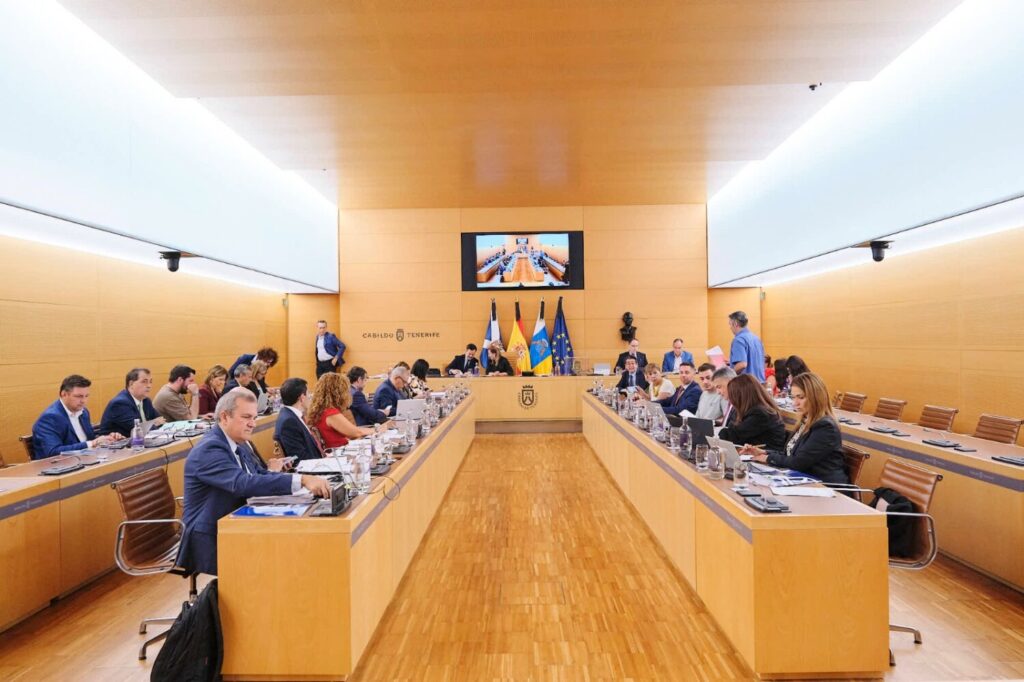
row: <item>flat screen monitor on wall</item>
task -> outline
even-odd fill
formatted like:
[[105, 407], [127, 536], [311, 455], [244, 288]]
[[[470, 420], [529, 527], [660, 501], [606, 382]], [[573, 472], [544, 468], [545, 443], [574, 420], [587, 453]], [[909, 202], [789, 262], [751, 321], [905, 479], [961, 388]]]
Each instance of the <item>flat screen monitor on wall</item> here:
[[492, 291], [530, 289], [582, 289], [584, 284], [583, 251], [583, 233], [579, 231], [558, 232], [461, 233], [462, 271], [462, 290], [467, 291]]

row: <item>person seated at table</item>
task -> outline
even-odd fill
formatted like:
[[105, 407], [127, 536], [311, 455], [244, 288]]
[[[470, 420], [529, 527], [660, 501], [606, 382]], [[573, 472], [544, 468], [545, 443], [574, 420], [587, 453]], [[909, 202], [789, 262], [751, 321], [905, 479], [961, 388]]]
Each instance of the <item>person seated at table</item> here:
[[655, 401], [671, 397], [675, 391], [675, 387], [671, 380], [664, 376], [658, 366], [653, 363], [649, 363], [644, 370], [645, 377], [649, 384], [648, 390], [650, 400]]
[[629, 343], [628, 349], [619, 355], [614, 366], [613, 371], [618, 371], [626, 368], [626, 359], [632, 358], [636, 361], [638, 369], [645, 367], [648, 363], [645, 353], [639, 351], [639, 343], [638, 339], [634, 338]]
[[326, 373], [317, 381], [305, 415], [305, 422], [318, 430], [325, 448], [334, 448], [347, 444], [350, 439], [357, 439], [374, 433], [374, 428], [359, 427], [346, 414], [352, 402], [349, 383], [346, 376], [335, 373]]
[[620, 390], [625, 390], [629, 388], [636, 387], [645, 391], [649, 388], [649, 384], [641, 371], [639, 371], [636, 358], [630, 356], [624, 360], [625, 368], [616, 387]]
[[184, 507], [182, 519], [184, 527], [176, 564], [194, 573], [217, 574], [217, 521], [245, 504], [247, 498], [257, 496], [298, 494], [303, 488], [318, 496], [328, 498], [330, 491], [326, 480], [317, 476], [282, 473], [284, 459], [271, 459], [266, 470], [256, 463], [256, 456], [248, 443], [255, 425], [257, 404], [250, 391], [235, 389], [224, 394], [218, 402], [215, 411], [216, 426], [199, 440], [185, 460], [184, 475]]
[[786, 430], [780, 411], [766, 391], [757, 381], [753, 375], [743, 374], [730, 381], [728, 387], [730, 398], [736, 414], [734, 423], [720, 430], [719, 437], [740, 446], [745, 445], [756, 445], [771, 451], [780, 451], [785, 447]]
[[357, 426], [364, 426], [383, 423], [387, 422], [392, 410], [391, 405], [383, 410], [375, 409], [367, 400], [363, 391], [367, 378], [367, 372], [363, 367], [355, 366], [350, 369], [347, 374], [350, 384], [350, 391], [352, 399], [351, 411]]
[[199, 389], [199, 414], [204, 416], [208, 415], [212, 417], [216, 404], [220, 397], [225, 391], [225, 386], [227, 382], [228, 370], [221, 365], [214, 365], [208, 372], [203, 384]]
[[487, 350], [487, 369], [486, 374], [489, 376], [510, 376], [514, 374], [512, 367], [508, 360], [503, 354], [501, 344], [492, 343]]
[[411, 386], [411, 369], [409, 364], [404, 361], [400, 361], [394, 366], [402, 368], [405, 370], [404, 377], [405, 382], [401, 389], [402, 394], [404, 399], [410, 399], [416, 397]]
[[464, 354], [454, 356], [451, 362], [446, 365], [444, 370], [446, 375], [461, 376], [467, 374], [472, 374], [479, 364], [476, 354], [478, 350], [477, 346], [473, 343], [466, 344], [466, 349]]
[[730, 400], [728, 388], [730, 382], [737, 377], [737, 372], [732, 368], [727, 366], [716, 369], [712, 377], [712, 380], [718, 393], [722, 399], [722, 408], [723, 412], [721, 425], [728, 426], [732, 424], [735, 419], [735, 410]]
[[695, 379], [695, 370], [692, 362], [682, 362], [679, 368], [680, 385], [671, 397], [657, 401], [663, 406], [664, 413], [678, 415], [685, 411], [695, 414], [702, 392], [699, 384]]
[[783, 448], [776, 450], [761, 448], [749, 445], [740, 449], [741, 454], [751, 454], [756, 461], [801, 472], [828, 483], [849, 483], [845, 468], [841, 432], [830, 403], [828, 391], [822, 379], [814, 373], [806, 372], [792, 378], [791, 394], [794, 411], [800, 416], [795, 430], [788, 438]]
[[91, 381], [80, 375], [69, 375], [63, 379], [59, 389], [59, 398], [43, 411], [32, 427], [33, 445], [33, 460], [43, 459], [79, 450], [96, 448], [118, 440], [123, 440], [123, 436], [116, 432], [108, 435], [98, 436], [94, 432], [86, 405], [90, 394]]
[[[161, 387], [153, 401], [153, 406], [162, 417], [169, 422], [195, 419], [198, 414], [199, 403], [198, 396], [199, 387], [195, 382], [195, 369], [185, 365], [177, 365], [170, 370], [168, 383]], [[185, 401], [184, 396], [191, 393], [191, 403]]]
[[260, 360], [266, 364], [268, 368], [275, 366], [279, 358], [277, 351], [270, 347], [264, 347], [259, 349], [256, 353], [240, 355], [228, 369], [229, 376], [235, 376], [235, 370], [240, 364], [252, 365], [255, 360]]
[[99, 433], [104, 434], [118, 433], [125, 437], [129, 437], [136, 421], [143, 422], [153, 420], [158, 424], [163, 423], [148, 397], [152, 387], [152, 376], [147, 368], [134, 368], [127, 373], [125, 381], [125, 389], [114, 396], [105, 408], [101, 421]]
[[227, 382], [224, 391], [225, 393], [239, 387], [245, 388], [253, 392], [253, 394], [258, 396], [258, 390], [253, 384], [253, 375], [251, 367], [247, 364], [237, 365], [233, 371], [233, 378]]
[[677, 373], [682, 362], [688, 361], [693, 363], [693, 357], [690, 352], [683, 350], [684, 341], [680, 338], [673, 339], [672, 349], [664, 354], [661, 370], [666, 373]]
[[703, 363], [698, 369], [696, 378], [702, 390], [697, 409], [695, 413], [698, 418], [716, 421], [723, 417], [725, 401], [718, 392], [713, 380], [713, 376], [716, 368], [712, 363]]
[[407, 374], [408, 370], [400, 365], [397, 365], [390, 370], [389, 377], [378, 386], [374, 394], [373, 408], [379, 410], [388, 410], [388, 414], [393, 415], [397, 414], [398, 402], [406, 398], [403, 391], [408, 382]]
[[302, 378], [288, 378], [281, 384], [282, 407], [275, 426], [274, 440], [280, 444], [283, 454], [287, 457], [295, 457], [299, 460], [321, 458], [323, 454], [319, 443], [304, 420], [304, 414], [309, 406], [308, 383]]
[[252, 374], [252, 379], [248, 388], [253, 391], [259, 401], [261, 396], [266, 395], [269, 401], [269, 396], [270, 390], [266, 383], [265, 378], [269, 368], [266, 363], [260, 360], [255, 360], [250, 367]]
[[806, 363], [798, 356], [793, 355], [786, 358], [785, 365], [788, 373], [791, 379], [801, 374], [810, 372], [810, 370]]
[[786, 359], [778, 359], [774, 361], [772, 371], [770, 375], [766, 375], [766, 385], [771, 392], [773, 396], [779, 396], [783, 390], [788, 391], [789, 385], [789, 373], [786, 367]]
[[414, 398], [419, 398], [424, 397], [430, 394], [430, 390], [427, 384], [426, 378], [429, 370], [429, 362], [422, 358], [416, 360], [413, 364], [410, 370], [409, 386], [412, 392]]

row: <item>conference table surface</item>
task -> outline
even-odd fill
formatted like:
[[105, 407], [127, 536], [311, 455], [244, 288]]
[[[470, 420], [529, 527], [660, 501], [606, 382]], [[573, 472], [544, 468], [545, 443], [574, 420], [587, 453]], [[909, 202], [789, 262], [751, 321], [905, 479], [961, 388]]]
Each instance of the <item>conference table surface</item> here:
[[[840, 423], [844, 441], [867, 451], [871, 457], [864, 464], [858, 483], [863, 488], [877, 488], [884, 462], [892, 456], [941, 474], [944, 478], [937, 485], [930, 513], [934, 517], [940, 551], [1024, 592], [1024, 484], [1024, 467], [993, 460], [993, 456], [1024, 457], [1024, 448], [1011, 444], [998, 443], [955, 432], [943, 432], [910, 423], [883, 419], [866, 414], [836, 410], [837, 416], [857, 423]], [[926, 443], [926, 439], [954, 441], [976, 452], [963, 452]], [[895, 428], [908, 435], [904, 437], [871, 431], [870, 427]], [[784, 419], [791, 425], [796, 422], [797, 414], [784, 409]]]

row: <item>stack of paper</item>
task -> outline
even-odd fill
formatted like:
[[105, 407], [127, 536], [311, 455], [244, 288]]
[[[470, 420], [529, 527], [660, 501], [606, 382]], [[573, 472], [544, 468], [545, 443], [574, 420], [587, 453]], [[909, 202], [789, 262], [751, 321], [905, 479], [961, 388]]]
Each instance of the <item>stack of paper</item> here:
[[778, 487], [772, 486], [771, 490], [774, 495], [779, 496], [821, 497], [826, 498], [834, 497], [835, 493], [833, 489], [825, 487], [797, 487], [793, 486], [787, 487]]
[[251, 506], [309, 504], [314, 501], [314, 496], [307, 490], [303, 489], [298, 493], [293, 495], [261, 496], [251, 497], [247, 499], [247, 503]]

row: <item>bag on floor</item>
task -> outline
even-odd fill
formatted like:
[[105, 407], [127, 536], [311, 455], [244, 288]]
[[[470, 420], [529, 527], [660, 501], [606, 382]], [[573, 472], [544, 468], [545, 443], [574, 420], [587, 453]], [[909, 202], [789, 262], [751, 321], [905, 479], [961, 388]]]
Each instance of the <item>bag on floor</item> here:
[[181, 612], [171, 627], [151, 670], [151, 682], [219, 682], [221, 678], [221, 669], [223, 658], [223, 643], [218, 604], [217, 579], [213, 579], [202, 591], [193, 605], [184, 602]]
[[[915, 517], [896, 516], [888, 515], [887, 520], [889, 547], [889, 556], [901, 558], [914, 556], [914, 535], [915, 525], [919, 519]], [[881, 487], [874, 490], [874, 498], [869, 505], [883, 512], [890, 512], [911, 513], [915, 512], [913, 504], [907, 497], [888, 487]]]

